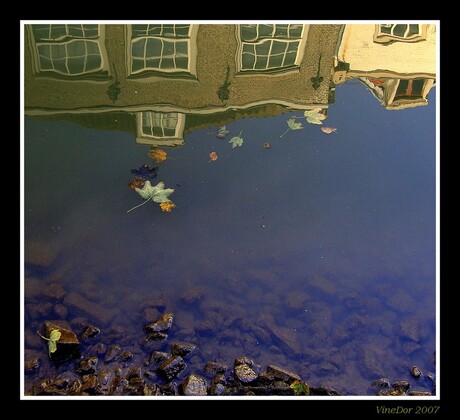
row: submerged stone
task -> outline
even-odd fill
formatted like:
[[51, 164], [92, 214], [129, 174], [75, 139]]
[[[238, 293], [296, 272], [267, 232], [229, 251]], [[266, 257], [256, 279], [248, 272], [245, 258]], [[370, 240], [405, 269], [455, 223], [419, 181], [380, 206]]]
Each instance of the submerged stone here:
[[187, 366], [185, 362], [181, 356], [172, 356], [166, 360], [157, 368], [157, 372], [162, 375], [168, 380], [170, 381], [180, 374]]
[[76, 335], [66, 324], [56, 321], [46, 321], [44, 325], [45, 333], [45, 337], [49, 338], [52, 331], [57, 330], [62, 334], [56, 342], [56, 351], [52, 353], [49, 353], [50, 359], [56, 362], [61, 362], [80, 357], [80, 343]]
[[199, 376], [194, 374], [190, 374], [180, 385], [179, 389], [180, 389], [183, 395], [190, 396], [202, 396], [207, 395], [207, 387], [206, 382], [203, 378]]
[[300, 381], [301, 380], [300, 376], [294, 373], [276, 366], [274, 365], [268, 365], [266, 370], [268, 374], [272, 375], [277, 379], [290, 383], [296, 380]]
[[248, 383], [252, 382], [257, 379], [257, 374], [249, 365], [245, 364], [238, 364], [238, 365], [234, 367], [234, 374], [237, 379], [241, 382], [244, 383]]
[[211, 361], [205, 364], [204, 371], [206, 376], [210, 377], [214, 377], [216, 374], [221, 373], [225, 373], [227, 370], [227, 366], [223, 364]]
[[144, 330], [149, 333], [158, 332], [162, 332], [167, 331], [171, 328], [174, 318], [174, 314], [172, 313], [166, 313], [162, 315], [157, 319], [157, 320], [152, 323], [149, 324], [144, 327]]
[[173, 355], [177, 355], [183, 357], [190, 353], [192, 351], [196, 348], [196, 345], [192, 343], [184, 342], [174, 342], [171, 347], [172, 349], [172, 353]]

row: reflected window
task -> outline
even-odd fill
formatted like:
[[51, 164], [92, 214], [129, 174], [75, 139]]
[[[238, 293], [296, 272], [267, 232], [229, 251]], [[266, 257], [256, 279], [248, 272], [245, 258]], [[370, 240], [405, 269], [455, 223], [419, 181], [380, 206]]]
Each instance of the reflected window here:
[[147, 72], [157, 72], [173, 74], [182, 74], [193, 73], [192, 66], [191, 47], [193, 34], [192, 25], [182, 24], [134, 24], [130, 26], [130, 75], [136, 75]]
[[106, 66], [105, 53], [105, 48], [101, 40], [101, 25], [93, 24], [55, 24], [51, 25], [37, 24], [32, 24], [30, 26], [34, 53], [35, 57], [34, 64], [37, 73], [48, 74], [66, 77], [74, 77], [90, 75], [103, 72]]
[[300, 64], [301, 54], [301, 47], [304, 36], [305, 26], [301, 24], [241, 24], [239, 27], [240, 49], [240, 71], [245, 72], [267, 72], [295, 68]]
[[380, 43], [386, 43], [398, 41], [401, 42], [414, 42], [424, 40], [426, 39], [427, 25], [415, 24], [377, 24], [376, 27], [376, 31], [374, 37], [374, 41]]
[[398, 99], [419, 98], [423, 97], [423, 91], [426, 79], [412, 79], [408, 80], [402, 79], [399, 82], [395, 95], [394, 99], [396, 100]]
[[160, 138], [171, 137], [177, 137], [177, 129], [179, 125], [179, 113], [162, 113], [149, 111], [145, 111], [141, 113], [142, 120], [141, 129], [141, 136]]

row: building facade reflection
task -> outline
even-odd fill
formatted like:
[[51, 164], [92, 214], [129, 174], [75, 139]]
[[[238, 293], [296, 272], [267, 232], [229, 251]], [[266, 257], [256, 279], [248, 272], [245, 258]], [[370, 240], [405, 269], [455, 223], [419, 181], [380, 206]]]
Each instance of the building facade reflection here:
[[185, 133], [197, 128], [227, 124], [236, 119], [252, 116], [266, 117], [289, 111], [322, 108], [327, 115], [328, 106], [335, 101], [335, 86], [355, 77], [366, 85], [387, 109], [398, 109], [425, 104], [436, 77], [435, 25], [243, 24], [31, 24], [25, 25], [25, 115], [71, 120], [97, 128], [109, 128], [133, 132], [139, 144], [178, 146], [183, 144]]

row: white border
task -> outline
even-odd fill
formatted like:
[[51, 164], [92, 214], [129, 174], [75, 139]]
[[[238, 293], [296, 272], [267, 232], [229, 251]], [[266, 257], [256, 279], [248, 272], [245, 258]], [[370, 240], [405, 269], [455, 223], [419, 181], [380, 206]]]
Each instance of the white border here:
[[[24, 396], [24, 251], [24, 32], [26, 24], [41, 23], [81, 23], [98, 23], [93, 20], [20, 20], [20, 62], [21, 66], [20, 83], [20, 160], [21, 179], [20, 192], [20, 289], [21, 293], [20, 310], [21, 343], [20, 354], [20, 380], [21, 400], [168, 400], [172, 401], [181, 400], [193, 401], [198, 400], [212, 401], [219, 400], [296, 400], [323, 400], [328, 401], [337, 400], [341, 401], [352, 400], [367, 400], [386, 401], [388, 409], [394, 407], [393, 401], [408, 400], [414, 402], [421, 400], [438, 401], [441, 395], [440, 388], [441, 377], [440, 372], [440, 128], [439, 124], [440, 110], [440, 20], [392, 20], [388, 23], [423, 23], [436, 25], [436, 76], [436, 199], [436, 395], [423, 397], [409, 396], [382, 397], [378, 396], [304, 396], [208, 396], [198, 397], [176, 396]], [[151, 20], [138, 20], [134, 21], [120, 20], [100, 21], [101, 24], [159, 23], [166, 24], [171, 23], [214, 24], [265, 23], [331, 24], [372, 24], [381, 23], [381, 20], [345, 20], [341, 21], [319, 20], [268, 20], [264, 21], [234, 20], [224, 21], [216, 20], [163, 20], [159, 21]]]

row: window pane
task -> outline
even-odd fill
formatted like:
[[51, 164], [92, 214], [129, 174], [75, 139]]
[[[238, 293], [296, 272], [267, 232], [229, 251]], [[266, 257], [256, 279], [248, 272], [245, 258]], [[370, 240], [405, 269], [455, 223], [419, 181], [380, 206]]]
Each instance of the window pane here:
[[282, 67], [284, 55], [278, 54], [280, 55], [274, 55], [270, 56], [269, 61], [269, 68], [273, 68]]
[[176, 130], [171, 128], [165, 128], [164, 131], [164, 136], [173, 137], [175, 136], [176, 132]]
[[274, 33], [274, 25], [258, 25], [259, 29], [259, 38], [267, 37], [271, 37]]
[[302, 37], [303, 25], [297, 24], [292, 24], [294, 25], [290, 25], [289, 32], [289, 37], [292, 38], [300, 38]]
[[190, 25], [176, 25], [176, 37], [180, 38], [189, 37], [190, 35]]
[[34, 24], [35, 25], [31, 25], [35, 40], [37, 41], [42, 40], [48, 40], [50, 36], [50, 25]]
[[291, 66], [295, 64], [295, 62], [297, 54], [295, 53], [287, 53], [285, 57], [284, 66]]
[[413, 24], [409, 25], [409, 31], [408, 36], [420, 35], [420, 25], [414, 24], [416, 25]]
[[266, 69], [267, 65], [267, 57], [265, 56], [257, 56], [255, 65], [255, 69]]
[[69, 58], [67, 62], [70, 74], [80, 74], [84, 73], [85, 69], [84, 68], [84, 58]]
[[81, 25], [68, 25], [68, 34], [73, 37], [82, 37], [83, 35], [83, 31]]
[[175, 53], [175, 44], [176, 43], [172, 42], [165, 41], [164, 44], [162, 54], [164, 56], [173, 56]]
[[132, 54], [133, 58], [143, 58], [144, 56], [144, 51], [146, 39], [142, 38], [141, 39], [135, 40], [132, 41]]
[[174, 61], [172, 58], [164, 57], [161, 62], [161, 68], [164, 69], [173, 69], [175, 68]]
[[163, 125], [166, 127], [172, 128], [176, 129], [175, 128], [177, 124], [177, 113], [169, 113], [165, 115], [163, 121]]
[[145, 54], [147, 58], [160, 57], [162, 53], [163, 40], [162, 42], [161, 40], [154, 38], [149, 38], [146, 40], [147, 44], [147, 48]]
[[393, 25], [387, 24], [384, 24], [380, 25], [380, 32], [383, 34], [391, 35], [389, 34], [391, 34], [392, 26]]
[[66, 57], [67, 56], [66, 49], [66, 45], [56, 44], [50, 44], [51, 50], [51, 58], [52, 60], [57, 59], [61, 59]]
[[298, 49], [300, 43], [297, 41], [293, 41], [295, 42], [289, 42], [287, 49], [288, 52], [293, 52], [297, 53]]
[[43, 56], [39, 56], [40, 68], [42, 70], [52, 70], [53, 68], [51, 60], [48, 58]]
[[69, 57], [84, 56], [86, 55], [86, 48], [85, 41], [75, 41], [73, 42], [69, 42], [67, 45], [67, 53]]
[[188, 70], [188, 58], [186, 57], [177, 57], [175, 61], [176, 61], [176, 67], [179, 69]]
[[51, 34], [50, 39], [57, 40], [55, 39], [66, 36], [67, 34], [66, 26], [64, 25], [50, 25], [51, 29]]
[[272, 50], [271, 49], [272, 54], [278, 54], [283, 53], [286, 51], [288, 44], [289, 43], [277, 41], [273, 41]]
[[64, 74], [68, 74], [68, 71], [66, 65], [66, 59], [55, 59], [57, 60], [53, 60], [53, 65], [56, 70]]
[[404, 37], [407, 29], [407, 25], [403, 25], [397, 24], [399, 25], [394, 25], [393, 32], [394, 35], [400, 37]]
[[102, 63], [101, 56], [99, 55], [88, 55], [86, 61], [86, 67], [85, 71], [89, 72], [90, 71], [94, 71], [99, 69], [102, 67]]
[[160, 58], [150, 58], [146, 60], [146, 64], [145, 67], [148, 68], [155, 69], [159, 69], [160, 65]]
[[51, 48], [50, 44], [40, 44], [42, 45], [37, 45], [37, 47], [38, 53], [40, 57], [42, 56], [48, 58], [52, 57], [51, 56]]
[[290, 25], [275, 25], [275, 32], [274, 37], [279, 38], [287, 38], [288, 36], [288, 26]]
[[87, 51], [87, 54], [101, 55], [99, 44], [95, 41], [82, 41], [80, 42], [85, 43]]
[[247, 53], [243, 53], [242, 56], [242, 68], [245, 69], [253, 69], [255, 61], [255, 56], [252, 54]]
[[163, 130], [161, 128], [157, 127], [153, 127], [152, 130], [152, 132], [153, 136], [158, 137], [163, 137]]
[[176, 42], [175, 46], [177, 55], [188, 55], [188, 42], [184, 41], [179, 41], [181, 42]]
[[132, 72], [137, 72], [143, 69], [144, 69], [144, 60], [137, 59], [133, 59], [132, 62]]
[[263, 44], [256, 45], [256, 55], [268, 55], [269, 53], [272, 41], [269, 40], [262, 43]]
[[257, 25], [240, 25], [240, 36], [242, 40], [243, 41], [248, 42], [255, 41], [257, 38]]
[[423, 88], [425, 83], [425, 79], [414, 79], [412, 85], [412, 96], [416, 96], [421, 97], [422, 95]]

